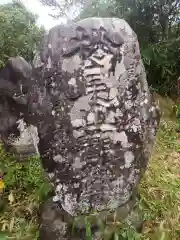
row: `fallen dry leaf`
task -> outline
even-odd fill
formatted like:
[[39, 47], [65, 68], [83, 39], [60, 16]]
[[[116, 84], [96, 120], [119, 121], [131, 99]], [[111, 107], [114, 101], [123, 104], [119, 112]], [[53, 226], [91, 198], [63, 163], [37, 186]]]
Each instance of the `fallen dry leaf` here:
[[13, 195], [12, 192], [11, 192], [8, 197], [8, 199], [11, 205], [13, 203], [14, 201], [15, 200]]

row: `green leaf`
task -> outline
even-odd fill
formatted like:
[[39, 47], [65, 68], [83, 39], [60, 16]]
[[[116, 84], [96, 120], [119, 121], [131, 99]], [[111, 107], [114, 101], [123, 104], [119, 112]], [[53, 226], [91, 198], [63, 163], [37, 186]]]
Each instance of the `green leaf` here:
[[87, 216], [85, 220], [86, 222], [86, 234], [87, 240], [92, 240], [91, 228], [91, 224], [89, 220], [88, 221], [88, 217]]
[[4, 232], [0, 232], [0, 240], [7, 240], [8, 235]]

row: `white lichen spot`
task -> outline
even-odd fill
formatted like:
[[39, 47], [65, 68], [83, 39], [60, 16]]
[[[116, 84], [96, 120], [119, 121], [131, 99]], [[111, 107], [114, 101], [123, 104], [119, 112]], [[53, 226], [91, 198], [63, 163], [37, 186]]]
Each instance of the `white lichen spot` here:
[[140, 102], [140, 103], [141, 108], [144, 104], [144, 102]]
[[100, 152], [100, 156], [103, 156], [104, 155], [104, 151], [102, 149]]
[[97, 99], [97, 104], [98, 104], [104, 107], [110, 107], [111, 103], [111, 102], [104, 101], [103, 99]]
[[145, 99], [144, 102], [146, 105], [148, 103], [148, 99]]
[[73, 135], [76, 139], [77, 138], [81, 137], [85, 135], [85, 131], [83, 130], [73, 130]]
[[100, 133], [96, 133], [94, 134], [93, 135], [94, 140], [95, 139], [100, 138], [101, 134]]
[[55, 81], [54, 83], [53, 81], [51, 84], [52, 87], [55, 87], [56, 85]]
[[149, 110], [149, 112], [153, 112], [155, 109], [155, 107], [153, 105]]
[[68, 84], [73, 86], [77, 86], [76, 81], [76, 79], [75, 78], [71, 78], [68, 82]]
[[97, 96], [104, 99], [108, 99], [108, 92], [99, 92], [98, 91]]
[[51, 44], [50, 44], [48, 44], [48, 48], [50, 48], [51, 50], [52, 46]]
[[72, 216], [76, 214], [75, 211], [75, 206], [77, 205], [77, 201], [76, 200], [77, 196], [75, 194], [73, 195], [70, 193], [66, 193], [64, 197], [64, 203], [62, 203], [62, 205], [63, 209], [69, 213], [71, 216], [72, 214]]
[[116, 127], [114, 125], [108, 124], [103, 124], [100, 126], [100, 130], [104, 132], [107, 131], [116, 131]]
[[60, 183], [60, 179], [56, 179], [55, 181], [56, 185], [58, 183]]
[[112, 111], [111, 110], [106, 118], [106, 123], [115, 123], [115, 113]]
[[112, 101], [111, 103], [116, 107], [119, 106], [119, 102], [116, 96]]
[[60, 201], [60, 197], [57, 195], [53, 197], [53, 202], [59, 202]]
[[48, 59], [47, 67], [49, 70], [52, 66], [52, 62], [50, 56]]
[[84, 71], [84, 76], [85, 78], [89, 76], [90, 75], [94, 75], [92, 74], [99, 75], [101, 74], [101, 69], [99, 67], [95, 67], [93, 68], [85, 68]]
[[132, 152], [130, 151], [126, 151], [124, 154], [125, 164], [125, 168], [130, 168], [132, 163], [134, 159], [134, 156]]
[[102, 106], [94, 106], [94, 111], [96, 112], [100, 111], [104, 113], [106, 113], [106, 108]]
[[56, 162], [61, 162], [61, 163], [65, 161], [65, 159], [59, 154], [55, 156], [54, 155], [53, 160]]
[[85, 124], [86, 124], [84, 119], [76, 119], [72, 121], [71, 122], [73, 127], [78, 127], [85, 126]]
[[89, 92], [95, 91], [95, 88], [87, 87], [86, 88], [86, 94], [91, 93]]
[[86, 128], [90, 131], [95, 131], [97, 129], [96, 126], [89, 126]]
[[[83, 200], [84, 201], [79, 202], [80, 209], [82, 210], [82, 213], [87, 213], [89, 209], [90, 204], [89, 203], [89, 198], [88, 200], [86, 196]], [[86, 192], [82, 192], [82, 196], [84, 196], [85, 194], [85, 197], [87, 193]]]
[[116, 110], [116, 117], [122, 117], [123, 115], [122, 111], [118, 108]]
[[68, 185], [63, 184], [63, 190], [64, 192], [68, 190]]
[[122, 190], [124, 183], [124, 176], [120, 176], [120, 177], [116, 179], [116, 180], [112, 182], [114, 190], [113, 191], [117, 193], [120, 193]]
[[109, 153], [114, 156], [115, 156], [116, 152], [114, 150], [110, 149], [104, 151], [107, 153]]
[[134, 104], [133, 103], [131, 100], [127, 100], [129, 101], [124, 102], [125, 107], [127, 110], [132, 108]]
[[131, 127], [132, 131], [136, 133], [138, 131], [138, 127], [137, 126], [133, 124]]
[[81, 180], [81, 182], [86, 183], [87, 181], [87, 179], [85, 178]]
[[134, 120], [134, 124], [138, 126], [141, 124], [140, 119], [139, 118], [135, 118]]
[[80, 184], [81, 183], [74, 183], [74, 188], [79, 188]]
[[52, 179], [55, 175], [53, 172], [52, 173], [48, 173], [49, 178]]
[[57, 194], [61, 192], [62, 188], [62, 184], [61, 183], [57, 185], [55, 191]]
[[113, 143], [115, 144], [119, 142], [121, 143], [122, 147], [125, 147], [125, 149], [128, 145], [128, 139], [126, 134], [123, 130], [122, 132], [118, 133], [120, 132], [114, 132], [113, 136], [112, 137]]
[[133, 168], [130, 172], [128, 179], [128, 182], [132, 184], [136, 184], [136, 179], [137, 181], [136, 177], [136, 173], [134, 169]]
[[84, 164], [85, 163], [81, 161], [79, 157], [76, 157], [72, 166], [74, 169], [81, 169]]
[[52, 114], [54, 117], [55, 113], [55, 110], [52, 110]]
[[79, 68], [81, 64], [81, 59], [77, 54], [75, 55], [74, 55], [71, 57], [63, 59], [62, 64], [62, 70], [65, 71], [66, 71], [73, 74], [75, 72], [73, 71], [79, 69]]
[[116, 88], [111, 88], [109, 94], [109, 99], [111, 99], [111, 100], [115, 98], [118, 94], [118, 89]]
[[133, 132], [137, 132], [137, 131], [141, 130], [141, 126], [140, 119], [136, 118], [135, 118], [131, 127], [131, 128]]
[[95, 114], [92, 112], [90, 112], [87, 117], [88, 124], [89, 123], [95, 123]]
[[114, 210], [118, 208], [120, 203], [119, 199], [115, 199], [113, 198], [108, 202], [107, 207], [110, 209], [114, 209]]

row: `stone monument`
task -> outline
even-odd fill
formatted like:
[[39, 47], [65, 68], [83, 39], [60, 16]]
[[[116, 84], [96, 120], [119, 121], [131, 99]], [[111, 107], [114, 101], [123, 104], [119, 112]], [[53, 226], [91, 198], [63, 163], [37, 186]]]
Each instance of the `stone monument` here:
[[53, 198], [54, 203], [61, 209], [57, 218], [56, 213], [50, 214], [49, 210], [45, 208], [46, 216], [51, 216], [48, 221], [46, 217], [41, 226], [41, 239], [50, 238], [54, 232], [54, 239], [66, 239], [66, 235], [60, 226], [64, 227], [71, 217], [87, 215], [94, 213], [105, 218], [114, 211], [121, 219], [126, 218], [131, 211], [136, 201], [138, 186], [151, 154], [160, 118], [160, 112], [149, 92], [145, 71], [140, 54], [137, 36], [125, 21], [117, 18], [89, 18], [67, 26], [62, 25], [52, 28], [44, 40], [39, 57], [38, 66], [34, 69], [32, 79], [33, 90], [30, 91], [29, 100], [32, 112], [34, 116], [40, 139], [39, 149], [44, 169], [48, 172], [49, 178], [54, 186], [55, 194]]
[[[137, 36], [125, 20], [114, 18], [89, 18], [70, 25], [62, 25], [52, 28], [44, 39], [30, 78], [22, 83], [27, 92], [26, 96], [18, 98], [14, 97], [18, 111], [23, 111], [24, 121], [37, 127], [39, 138], [38, 150], [40, 154], [43, 167], [47, 173], [54, 187], [54, 197], [42, 206], [40, 233], [40, 239], [48, 239], [57, 240], [74, 239], [70, 234], [68, 226], [74, 217], [80, 217], [85, 220], [85, 216], [94, 215], [104, 220], [116, 216], [118, 220], [127, 218], [136, 203], [138, 193], [137, 189], [143, 174], [146, 169], [154, 145], [157, 129], [160, 119], [160, 112], [150, 94], [146, 78], [145, 70], [141, 58]], [[83, 220], [79, 220], [77, 229], [84, 229]], [[76, 239], [85, 239], [84, 236], [79, 235]], [[93, 239], [102, 239], [98, 238], [94, 235]], [[91, 226], [96, 227], [96, 222]], [[22, 108], [23, 102], [26, 107]]]

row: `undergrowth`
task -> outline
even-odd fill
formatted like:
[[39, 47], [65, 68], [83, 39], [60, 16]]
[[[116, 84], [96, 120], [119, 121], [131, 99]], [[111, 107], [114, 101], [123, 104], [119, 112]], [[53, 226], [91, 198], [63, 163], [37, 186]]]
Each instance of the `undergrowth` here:
[[180, 132], [180, 104], [176, 104], [176, 130], [179, 134]]
[[[144, 222], [143, 229], [141, 234], [136, 233], [134, 229], [127, 225], [123, 227], [115, 223], [109, 227], [115, 231], [114, 240], [126, 239], [131, 240], [176, 240], [180, 239], [180, 152], [179, 154], [180, 147], [177, 138], [176, 128], [175, 123], [170, 122], [162, 122], [158, 132], [155, 149], [151, 160], [140, 187], [141, 198], [139, 206], [143, 213]], [[38, 207], [40, 203], [46, 199], [50, 190], [50, 185], [45, 179], [39, 160], [40, 159], [34, 158], [24, 163], [17, 163], [13, 157], [4, 153], [1, 147], [0, 154], [0, 168], [6, 173], [4, 179], [6, 187], [4, 193], [1, 193], [0, 206], [0, 240], [10, 239], [17, 240], [38, 240]], [[87, 239], [92, 239], [88, 237]]]

